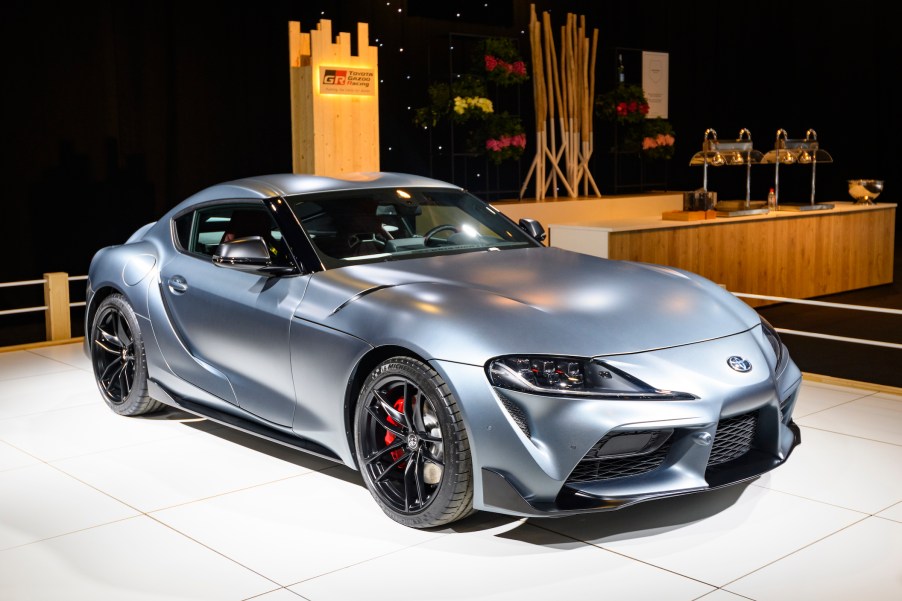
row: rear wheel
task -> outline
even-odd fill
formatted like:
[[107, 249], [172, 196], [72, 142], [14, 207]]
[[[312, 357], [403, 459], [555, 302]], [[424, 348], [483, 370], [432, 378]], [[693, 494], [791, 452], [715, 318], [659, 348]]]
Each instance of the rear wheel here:
[[132, 416], [148, 413], [161, 409], [163, 405], [149, 396], [147, 389], [147, 370], [143, 339], [135, 311], [121, 294], [113, 294], [102, 301], [94, 317], [91, 328], [91, 359], [96, 382], [105, 401], [112, 410], [121, 415]]
[[454, 397], [438, 373], [422, 362], [408, 357], [395, 357], [381, 363], [369, 376], [359, 396], [355, 422], [355, 439], [359, 465], [368, 489], [387, 515], [405, 526], [423, 528], [443, 525], [462, 518], [473, 512], [473, 481], [468, 438]]

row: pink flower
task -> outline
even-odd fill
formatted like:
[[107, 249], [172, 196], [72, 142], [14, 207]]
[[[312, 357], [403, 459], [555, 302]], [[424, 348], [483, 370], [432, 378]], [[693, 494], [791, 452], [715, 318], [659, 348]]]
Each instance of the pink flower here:
[[500, 141], [495, 139], [488, 139], [486, 142], [486, 146], [487, 150], [499, 152], [502, 150], [502, 145]]
[[485, 65], [487, 71], [491, 71], [495, 69], [499, 61], [493, 56], [489, 55], [485, 55]]
[[526, 135], [521, 133], [517, 135], [512, 138], [512, 144], [521, 148], [525, 148], [526, 144]]
[[524, 61], [516, 61], [512, 66], [513, 72], [518, 75], [525, 76], [526, 74], [526, 67]]

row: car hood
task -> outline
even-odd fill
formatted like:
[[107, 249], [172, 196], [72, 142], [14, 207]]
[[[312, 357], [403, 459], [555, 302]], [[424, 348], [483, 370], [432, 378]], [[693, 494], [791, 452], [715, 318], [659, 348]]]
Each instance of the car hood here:
[[560, 249], [544, 248], [478, 252], [344, 267], [313, 275], [298, 315], [365, 339], [373, 344], [412, 345], [429, 357], [480, 362], [474, 355], [490, 356], [507, 352], [576, 354], [586, 356], [629, 353], [684, 345], [739, 333], [761, 323], [755, 311], [739, 299], [708, 280], [686, 271], [657, 265], [604, 259]]

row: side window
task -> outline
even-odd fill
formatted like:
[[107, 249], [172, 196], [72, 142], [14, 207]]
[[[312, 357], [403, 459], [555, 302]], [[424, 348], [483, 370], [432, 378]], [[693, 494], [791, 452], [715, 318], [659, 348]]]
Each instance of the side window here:
[[194, 254], [212, 256], [223, 235], [232, 209], [215, 208], [192, 212], [182, 215], [174, 220], [174, 231], [177, 243], [181, 250]]
[[272, 217], [263, 206], [233, 205], [221, 205], [201, 209], [178, 218], [175, 223], [176, 236], [181, 247], [191, 253], [210, 257], [215, 254], [218, 246], [223, 243], [251, 236], [260, 236], [267, 244], [274, 265], [291, 265], [280, 231]]
[[178, 247], [183, 250], [188, 250], [190, 246], [192, 224], [194, 219], [194, 213], [190, 212], [179, 217], [174, 220], [174, 233]]
[[225, 235], [234, 207], [214, 207], [197, 211], [189, 251], [209, 256], [213, 255]]

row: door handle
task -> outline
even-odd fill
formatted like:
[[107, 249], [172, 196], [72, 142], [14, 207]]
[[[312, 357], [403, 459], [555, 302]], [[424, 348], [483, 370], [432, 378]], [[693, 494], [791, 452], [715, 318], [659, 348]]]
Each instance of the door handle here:
[[177, 275], [171, 277], [167, 280], [167, 284], [171, 292], [178, 294], [185, 293], [188, 289], [187, 281], [181, 276]]

